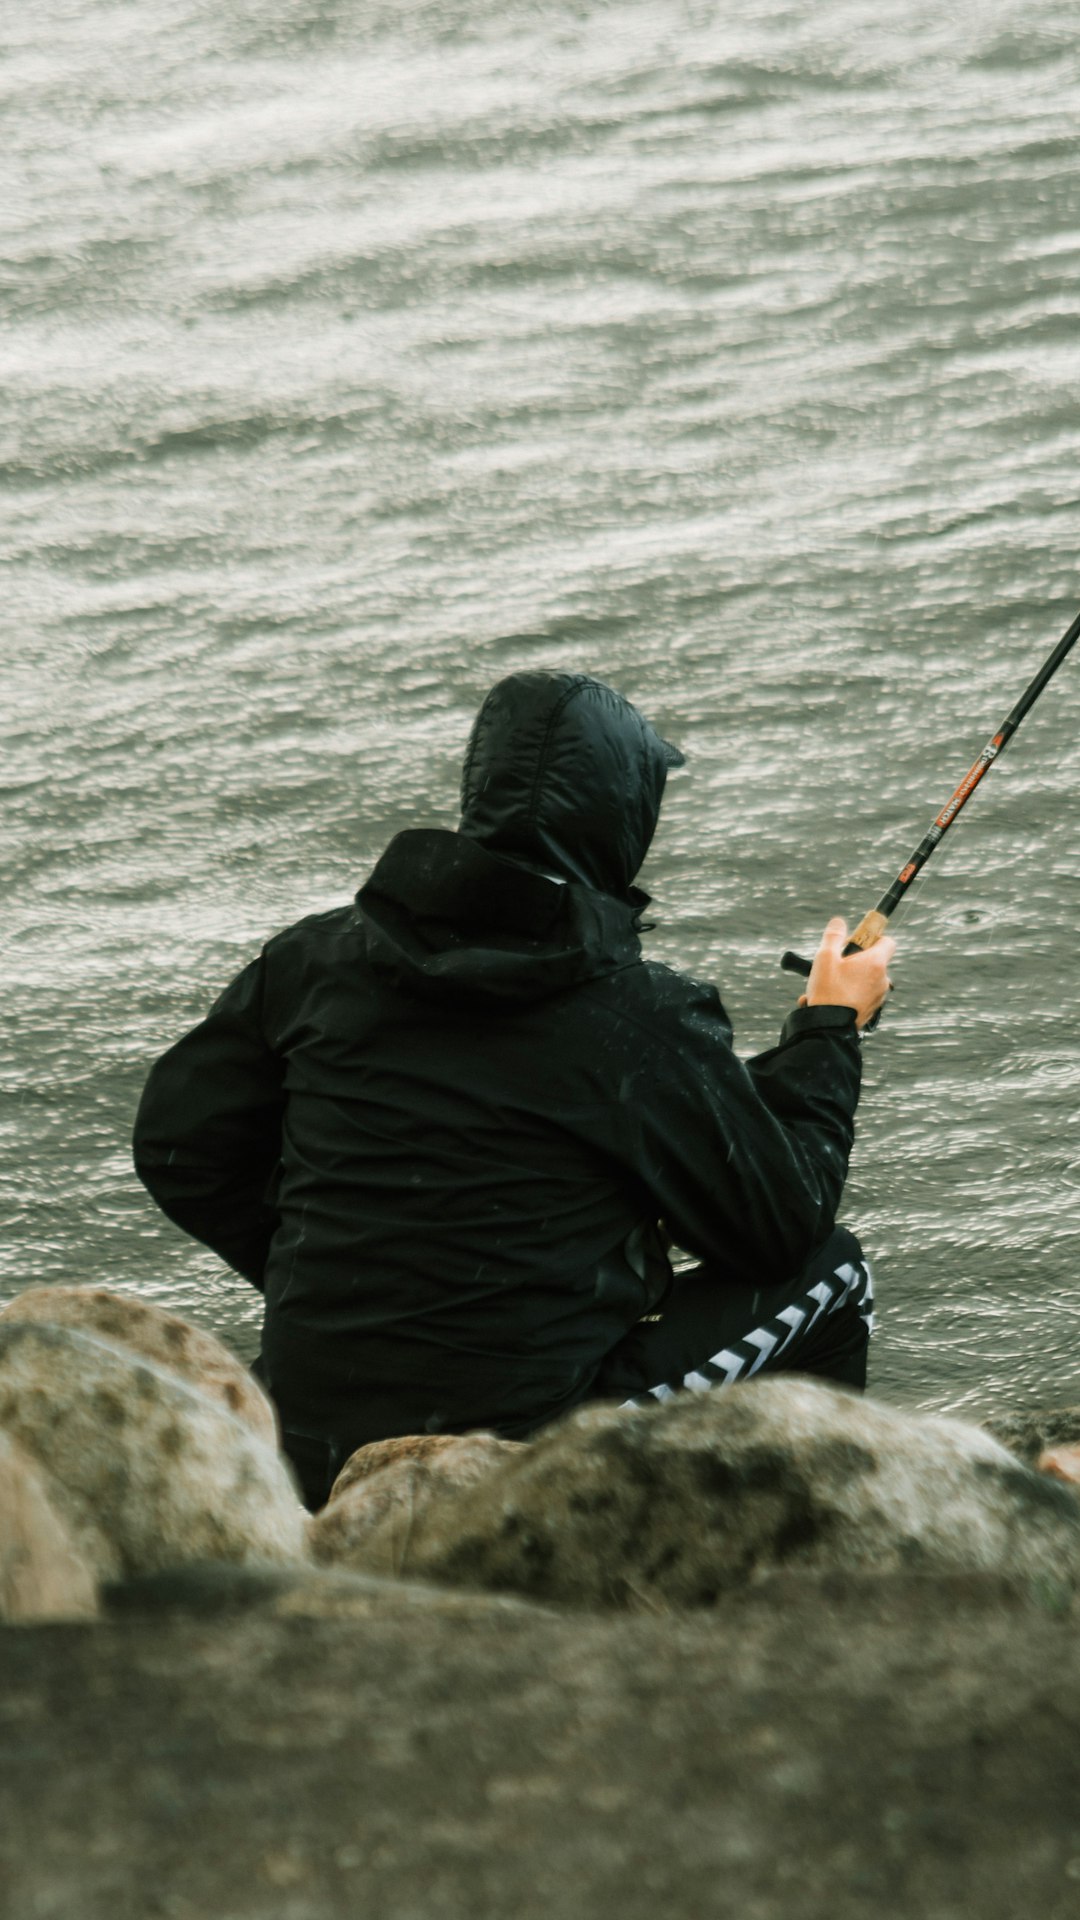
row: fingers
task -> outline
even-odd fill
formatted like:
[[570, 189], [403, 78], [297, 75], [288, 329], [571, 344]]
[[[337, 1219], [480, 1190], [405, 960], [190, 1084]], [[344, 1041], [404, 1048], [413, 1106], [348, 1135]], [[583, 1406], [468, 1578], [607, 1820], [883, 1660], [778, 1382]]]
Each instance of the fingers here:
[[[847, 942], [847, 923], [842, 916], [834, 916], [828, 921], [820, 942], [821, 947], [842, 954]], [[872, 952], [887, 964], [895, 954], [897, 943], [892, 935], [883, 935], [869, 947], [859, 947], [861, 952]]]
[[892, 986], [887, 969], [896, 949], [896, 940], [890, 935], [883, 935], [870, 946], [845, 953], [849, 940], [847, 923], [842, 916], [832, 916], [826, 925], [800, 1005], [836, 1005], [852, 1007], [860, 1029], [876, 1014]]
[[847, 924], [844, 918], [840, 916], [832, 916], [828, 922], [822, 936], [821, 943], [822, 948], [841, 954], [847, 941]]

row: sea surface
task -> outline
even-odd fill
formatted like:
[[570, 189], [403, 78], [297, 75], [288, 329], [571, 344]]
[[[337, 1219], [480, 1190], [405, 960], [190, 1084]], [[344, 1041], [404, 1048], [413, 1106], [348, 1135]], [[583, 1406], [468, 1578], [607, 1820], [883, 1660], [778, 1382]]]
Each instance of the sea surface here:
[[[644, 877], [657, 903], [653, 954], [719, 983], [745, 1054], [771, 1045], [796, 989], [776, 961], [840, 910], [854, 922], [877, 898], [1080, 606], [1080, 22], [1073, 0], [987, 0], [946, 9], [927, 0], [612, 0], [37, 0], [0, 21], [0, 511], [4, 541], [0, 613], [0, 1298], [40, 1281], [104, 1281], [186, 1312], [249, 1357], [258, 1346], [258, 1296], [159, 1216], [129, 1171], [130, 1122], [147, 1069], [273, 930], [350, 896], [393, 831], [455, 823], [458, 768], [473, 711], [494, 678], [532, 664], [589, 671], [621, 688], [686, 749]], [[881, 1306], [873, 1384], [899, 1403], [968, 1412], [1080, 1399], [1080, 648], [952, 831], [898, 923], [897, 989], [872, 1040], [845, 1212], [874, 1258]]]

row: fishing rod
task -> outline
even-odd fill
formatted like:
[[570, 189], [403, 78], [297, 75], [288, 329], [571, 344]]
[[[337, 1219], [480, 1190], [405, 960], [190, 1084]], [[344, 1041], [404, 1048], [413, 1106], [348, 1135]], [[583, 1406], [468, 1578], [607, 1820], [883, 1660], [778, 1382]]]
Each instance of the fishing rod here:
[[[845, 955], [872, 947], [882, 935], [890, 917], [978, 785], [1003, 750], [1080, 636], [1080, 617], [1079, 613], [994, 735], [990, 740], [874, 909], [867, 912], [851, 934], [844, 950]], [[780, 964], [785, 970], [808, 976], [813, 962], [789, 950], [782, 955]]]

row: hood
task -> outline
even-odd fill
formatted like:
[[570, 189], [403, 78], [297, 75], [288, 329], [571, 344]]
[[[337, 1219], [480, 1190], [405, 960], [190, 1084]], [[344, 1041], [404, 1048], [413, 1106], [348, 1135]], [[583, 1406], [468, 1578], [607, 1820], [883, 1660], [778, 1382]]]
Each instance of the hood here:
[[640, 960], [637, 917], [646, 895], [624, 903], [577, 883], [562, 883], [494, 853], [460, 833], [418, 829], [400, 833], [391, 842], [356, 900], [367, 959], [374, 971], [395, 986], [428, 999], [507, 1006], [538, 1000]]
[[683, 762], [683, 755], [664, 741], [629, 701], [606, 685], [585, 675], [532, 671], [513, 674], [497, 684], [485, 698], [471, 733], [463, 769], [461, 833], [495, 852], [625, 900], [655, 832], [668, 769]]

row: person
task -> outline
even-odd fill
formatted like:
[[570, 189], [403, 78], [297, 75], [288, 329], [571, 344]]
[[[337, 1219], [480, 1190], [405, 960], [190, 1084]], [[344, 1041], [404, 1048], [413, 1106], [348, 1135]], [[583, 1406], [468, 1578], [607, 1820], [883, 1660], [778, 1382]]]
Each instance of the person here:
[[[151, 1070], [134, 1126], [136, 1171], [166, 1215], [265, 1293], [259, 1373], [279, 1409], [284, 1442], [310, 1507], [321, 1505], [343, 1460], [363, 1443], [406, 1434], [487, 1430], [522, 1439], [585, 1400], [647, 1401], [787, 1367], [863, 1387], [872, 1314], [871, 1276], [855, 1235], [836, 1225], [860, 1084], [860, 1030], [883, 1002], [893, 942], [844, 958], [845, 923], [830, 920], [803, 995], [771, 1051], [740, 1062], [717, 990], [641, 955], [641, 917], [650, 901], [633, 883], [652, 839], [669, 770], [683, 761], [626, 698], [588, 675], [526, 670], [502, 679], [485, 698], [467, 744], [458, 830], [411, 829], [394, 837], [352, 903], [281, 931]], [[673, 1270], [672, 1245], [698, 1264]]]

